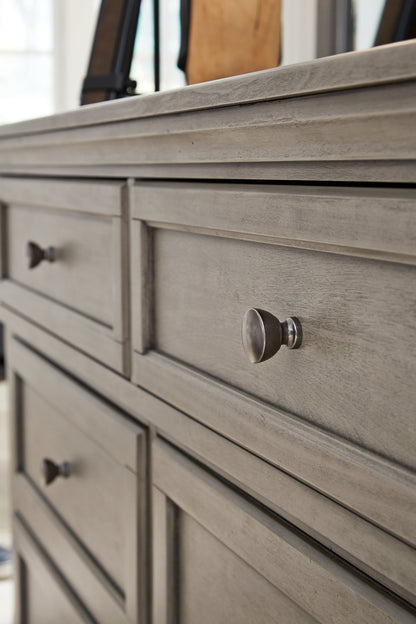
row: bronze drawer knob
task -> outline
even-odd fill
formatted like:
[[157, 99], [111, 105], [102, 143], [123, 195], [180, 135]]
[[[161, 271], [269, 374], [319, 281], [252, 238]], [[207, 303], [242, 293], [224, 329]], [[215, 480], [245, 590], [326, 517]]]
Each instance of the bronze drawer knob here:
[[54, 247], [48, 247], [43, 249], [36, 243], [32, 241], [28, 241], [26, 245], [26, 252], [28, 259], [28, 268], [31, 269], [35, 267], [40, 264], [44, 260], [50, 262], [55, 262], [55, 251]]
[[42, 462], [42, 472], [44, 479], [45, 486], [53, 482], [56, 478], [60, 476], [66, 478], [68, 478], [70, 474], [69, 464], [68, 462], [64, 462], [60, 464], [55, 463], [54, 461], [48, 458], [44, 458]]
[[278, 318], [266, 311], [260, 309], [250, 308], [244, 315], [242, 326], [242, 339], [244, 350], [248, 359], [252, 363], [258, 363], [269, 359], [284, 345], [291, 349], [295, 349], [301, 347], [302, 337], [302, 329], [300, 321], [295, 317], [290, 317], [285, 321], [281, 323]]

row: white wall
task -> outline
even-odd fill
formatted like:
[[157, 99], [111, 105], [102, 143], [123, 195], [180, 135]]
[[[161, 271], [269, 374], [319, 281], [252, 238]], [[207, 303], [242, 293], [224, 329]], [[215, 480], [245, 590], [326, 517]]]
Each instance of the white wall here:
[[318, 0], [283, 0], [282, 13], [282, 64], [285, 65], [313, 59], [317, 57], [317, 24]]
[[55, 111], [59, 112], [79, 107], [82, 82], [85, 77], [95, 29], [99, 5], [98, 0], [54, 0], [54, 81]]

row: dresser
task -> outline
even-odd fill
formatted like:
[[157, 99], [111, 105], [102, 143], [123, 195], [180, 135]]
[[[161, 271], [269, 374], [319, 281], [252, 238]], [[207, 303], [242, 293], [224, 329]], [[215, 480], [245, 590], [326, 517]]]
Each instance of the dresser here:
[[12, 479], [16, 585], [16, 624], [83, 623], [181, 624], [416, 623], [416, 399], [416, 43], [408, 42], [156, 94], [85, 107], [73, 112], [0, 128], [1, 273], [0, 316], [6, 327], [6, 352], [12, 416]]

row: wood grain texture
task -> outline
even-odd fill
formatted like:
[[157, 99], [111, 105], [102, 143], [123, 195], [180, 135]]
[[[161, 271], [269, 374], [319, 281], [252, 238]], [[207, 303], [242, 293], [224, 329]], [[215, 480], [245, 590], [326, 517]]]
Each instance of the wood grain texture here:
[[[143, 468], [142, 459], [144, 429], [136, 422], [131, 422], [121, 413], [93, 394], [89, 392], [73, 381], [54, 366], [38, 356], [29, 348], [16, 340], [11, 340], [8, 346], [8, 352], [11, 370], [16, 371], [22, 379], [27, 379], [34, 389], [38, 389], [47, 399], [52, 404], [57, 406], [59, 412], [87, 437], [93, 440], [116, 462], [122, 466], [126, 466], [137, 475]], [[84, 418], [87, 413], [89, 418]], [[50, 383], [46, 383], [47, 378]]]
[[[9, 303], [24, 313], [31, 308], [34, 320], [46, 325], [98, 358], [102, 357], [106, 363], [125, 374], [129, 374], [130, 358], [126, 342], [129, 334], [128, 273], [129, 261], [127, 239], [127, 206], [121, 201], [124, 185], [117, 183], [70, 182], [63, 180], [22, 180], [1, 179], [0, 184], [0, 197], [9, 203], [2, 203], [2, 235], [6, 243], [3, 249], [2, 276], [8, 280], [3, 283], [3, 299], [10, 297]], [[27, 266], [26, 247], [27, 241], [34, 241], [42, 247], [54, 246], [56, 258], [54, 263], [44, 262], [30, 271]]]
[[411, 544], [416, 545], [414, 518], [416, 488], [414, 472], [402, 469], [393, 463], [360, 448], [280, 410], [275, 409], [245, 394], [209, 378], [162, 356], [150, 353], [144, 356], [136, 354], [134, 362], [134, 379], [138, 379], [157, 396], [164, 397], [170, 403], [199, 421], [338, 502]]
[[140, 470], [138, 474], [133, 473], [129, 468], [124, 471], [124, 481], [122, 485], [125, 503], [124, 510], [124, 532], [127, 537], [124, 544], [124, 573], [126, 592], [125, 608], [128, 622], [148, 622], [150, 594], [149, 569], [151, 564], [150, 559], [149, 533], [148, 520], [149, 513], [148, 502], [148, 480], [147, 459], [143, 444], [138, 458], [140, 462]]
[[[120, 220], [93, 217], [66, 215], [43, 210], [35, 210], [14, 204], [8, 209], [8, 276], [11, 280], [24, 286], [76, 311], [97, 322], [110, 327], [114, 327], [114, 304], [112, 286], [121, 282], [121, 259], [113, 253], [113, 233], [115, 227], [115, 238], [120, 239]], [[28, 241], [33, 241], [43, 248], [54, 246], [56, 257], [54, 262], [43, 262], [33, 269], [29, 269], [26, 253], [26, 245]], [[114, 264], [117, 275], [112, 274]], [[117, 304], [121, 307], [120, 299]]]
[[[102, 126], [79, 127], [62, 132], [57, 131], [0, 140], [0, 164], [12, 164], [14, 151], [19, 154], [21, 164], [53, 164], [103, 165], [164, 163], [261, 162], [281, 161], [350, 160], [360, 159], [360, 150], [363, 156], [383, 160], [400, 155], [400, 161], [414, 156], [413, 133], [407, 122], [414, 112], [415, 82], [406, 82], [310, 96], [272, 101], [262, 101], [246, 106], [223, 107], [215, 110], [189, 111], [185, 114], [139, 118], [107, 125], [104, 132]], [[31, 158], [38, 150], [38, 160], [34, 163]], [[73, 162], [74, 155], [73, 148], [77, 149], [77, 161]], [[122, 141], [124, 150], [119, 148]]]
[[243, 559], [238, 557], [235, 553], [186, 513], [180, 513], [177, 531], [178, 567], [176, 571], [178, 578], [178, 592], [177, 599], [180, 606], [179, 623], [191, 624], [197, 621], [203, 624], [209, 624], [214, 621], [223, 624], [251, 624], [252, 622], [268, 624], [315, 624], [319, 621], [308, 614], [306, 610], [298, 607], [295, 602], [289, 599], [271, 583], [265, 579]]
[[88, 557], [76, 538], [61, 523], [48, 504], [44, 502], [22, 475], [17, 475], [14, 479], [13, 487], [15, 494], [15, 510], [30, 526], [48, 556], [58, 564], [60, 570], [96, 620], [105, 624], [125, 624], [126, 618], [122, 601], [112, 585], [96, 564]]
[[[143, 221], [153, 228], [174, 229], [288, 246], [414, 264], [416, 260], [415, 190], [411, 189], [354, 188], [329, 186], [237, 184], [140, 182], [132, 190], [132, 217]], [[139, 243], [132, 240], [132, 248]]]
[[[60, 166], [62, 171], [69, 172], [71, 168], [88, 167], [103, 167], [165, 165], [191, 165], [199, 167], [200, 177], [204, 177], [204, 166], [215, 163], [228, 166], [245, 165], [246, 174], [251, 171], [251, 178], [259, 162], [266, 167], [307, 163], [318, 168], [321, 179], [325, 179], [328, 163], [338, 164], [332, 178], [338, 174], [344, 179], [349, 177], [345, 174], [343, 163], [366, 160], [367, 178], [384, 162], [401, 161], [401, 179], [411, 182], [412, 163], [409, 167], [403, 161], [413, 161], [415, 157], [413, 128], [415, 83], [408, 82], [271, 101], [261, 101], [251, 105], [219, 108], [214, 110], [191, 111], [186, 114], [156, 116], [106, 125], [104, 133], [100, 125], [66, 130], [64, 137], [59, 131], [0, 140], [0, 167], [28, 172], [33, 165], [36, 169]], [[395, 181], [393, 169], [386, 181]]]
[[131, 303], [132, 345], [138, 352], [143, 353], [149, 348], [152, 340], [152, 322], [153, 292], [152, 288], [153, 284], [152, 277], [152, 232], [143, 221], [131, 221], [130, 228], [131, 235], [130, 240], [132, 264], [131, 265]]
[[112, 329], [108, 328], [46, 298], [20, 286], [8, 280], [4, 280], [0, 285], [0, 299], [12, 309], [24, 316], [28, 315], [33, 322], [43, 327], [59, 336], [64, 340], [75, 345], [81, 350], [115, 370], [121, 373], [125, 373], [125, 342], [119, 342], [113, 339]]
[[20, 596], [20, 601], [25, 604], [23, 613], [27, 614], [33, 624], [54, 624], [58, 620], [63, 624], [95, 624], [93, 620], [69, 587], [56, 572], [56, 568], [44, 555], [19, 518], [14, 519], [14, 543], [22, 562], [24, 562], [25, 580], [23, 591]]
[[66, 129], [77, 126], [89, 126], [102, 123], [115, 122], [138, 117], [149, 117], [192, 110], [230, 106], [237, 104], [292, 97], [307, 94], [355, 88], [365, 85], [374, 85], [411, 80], [416, 77], [414, 58], [416, 46], [413, 40], [363, 51], [343, 54], [239, 77], [230, 78], [183, 89], [83, 107], [77, 110], [52, 116], [0, 127], [0, 136], [6, 137], [39, 132], [48, 132], [55, 129]]
[[118, 228], [113, 227], [113, 241], [114, 259], [119, 258], [121, 269], [121, 280], [118, 270], [119, 265], [117, 261], [113, 263], [113, 309], [115, 313], [114, 325], [115, 329], [114, 338], [124, 343], [123, 348], [124, 359], [123, 366], [123, 370], [126, 377], [130, 377], [131, 373], [131, 346], [132, 342], [131, 331], [131, 300], [130, 287], [131, 279], [130, 272], [131, 268], [130, 243], [130, 199], [129, 192], [133, 182], [131, 179], [126, 181], [122, 188], [122, 214], [120, 222], [120, 237], [116, 233]]
[[[146, 528], [146, 463], [144, 432], [140, 427], [124, 420], [114, 411], [21, 345], [12, 342], [9, 350], [12, 373], [21, 381], [13, 386], [19, 394], [13, 403], [23, 412], [15, 414], [17, 433], [16, 438], [22, 440], [18, 465], [24, 476], [18, 476], [35, 485], [82, 545], [85, 560], [93, 556], [92, 568], [97, 565], [119, 603], [123, 604], [131, 622], [145, 616], [147, 608], [146, 577], [144, 570], [147, 561]], [[68, 460], [71, 474], [67, 480], [61, 479], [46, 488], [39, 469], [45, 456], [59, 463]]]
[[[121, 595], [125, 588], [124, 557], [120, 554], [125, 551], [125, 541], [128, 537], [124, 530], [125, 499], [123, 487], [124, 468], [112, 461], [109, 456], [88, 438], [84, 436], [64, 418], [60, 418], [58, 406], [48, 404], [44, 398], [25, 381], [23, 397], [24, 406], [22, 438], [24, 443], [23, 454], [24, 473], [49, 502], [116, 585]], [[45, 486], [41, 470], [43, 458], [49, 458], [58, 464], [64, 461], [69, 462], [71, 473], [68, 479], [59, 479], [49, 486]]]
[[52, 209], [56, 211], [71, 211], [108, 216], [121, 216], [121, 201], [122, 183], [114, 181], [109, 182], [99, 181], [91, 181], [85, 182], [66, 180], [46, 180], [33, 178], [29, 179], [0, 177], [0, 198], [3, 203], [17, 203], [29, 206]]
[[276, 67], [279, 63], [281, 32], [281, 0], [260, 0], [254, 4], [251, 0], [229, 0], [225, 2], [218, 0], [194, 0], [191, 11], [186, 73], [188, 85], [226, 77], [244, 74]]
[[352, 513], [286, 473], [275, 468], [206, 428], [202, 427], [178, 413], [170, 415], [170, 428], [159, 425], [159, 432], [168, 437], [172, 443], [178, 444], [188, 452], [193, 453], [202, 462], [228, 479], [268, 508], [273, 510], [322, 544], [371, 576], [411, 603], [416, 602], [416, 584], [415, 580], [416, 560], [415, 549], [386, 533], [356, 514]]
[[[83, 355], [73, 348], [2, 308], [1, 315], [11, 333], [31, 342], [34, 347], [74, 374], [81, 376], [86, 383], [150, 427], [154, 427], [173, 442], [192, 454], [293, 524], [301, 527], [318, 541], [409, 601], [416, 601], [414, 549], [377, 527], [387, 525], [408, 535], [414, 525], [413, 518], [415, 483], [410, 479], [407, 490], [403, 490], [403, 475], [389, 465], [341, 443], [331, 436], [316, 437], [316, 431], [302, 427], [279, 411], [279, 420], [283, 426], [275, 429], [274, 435], [269, 427], [270, 445], [268, 449], [256, 447], [256, 452], [264, 452], [267, 458], [278, 455], [285, 470], [278, 470], [270, 463], [244, 450], [240, 445], [252, 435], [252, 429], [241, 431], [236, 444], [178, 411]], [[243, 397], [236, 405], [237, 396], [224, 388], [223, 402], [227, 410], [227, 419], [215, 421], [215, 428], [223, 420], [221, 431], [229, 436], [231, 430], [225, 426], [228, 419], [238, 421], [239, 410], [244, 403], [252, 416], [254, 429], [266, 421], [276, 424], [275, 415], [262, 408], [258, 415], [259, 404]], [[198, 387], [202, 414], [210, 424], [215, 409], [210, 399], [211, 387], [205, 383]], [[185, 396], [192, 384], [182, 385], [177, 377], [178, 391]], [[163, 368], [153, 372], [163, 382]], [[362, 517], [370, 513], [373, 520], [369, 522]], [[339, 505], [328, 497], [338, 496]], [[348, 510], [346, 505], [355, 509], [358, 515]], [[300, 479], [314, 486], [308, 488]], [[291, 477], [288, 472], [295, 471], [296, 477]], [[403, 499], [396, 498], [401, 489]], [[326, 495], [320, 494], [318, 489], [324, 490]]]
[[175, 535], [176, 527], [175, 520], [176, 512], [175, 507], [161, 491], [152, 486], [152, 533], [153, 571], [152, 618], [153, 624], [176, 624], [178, 616], [177, 609], [177, 597], [175, 593]]
[[[8, 240], [10, 231], [24, 232], [33, 214], [44, 214], [47, 237], [75, 222], [74, 239], [92, 239], [92, 255], [84, 264], [93, 270], [79, 291], [68, 278], [72, 297], [50, 281], [31, 285], [15, 274], [0, 287], [0, 317], [7, 322], [14, 411], [13, 465], [17, 473], [14, 504], [23, 518], [39, 527], [43, 517], [51, 532], [51, 551], [39, 550], [65, 597], [67, 583], [85, 604], [100, 594], [131, 621], [155, 618], [164, 624], [196, 621], [302, 621], [375, 623], [416, 621], [409, 603], [416, 604], [414, 417], [414, 311], [415, 231], [414, 224], [416, 43], [348, 55], [102, 106], [0, 129], [2, 276], [16, 270], [16, 254]], [[250, 306], [265, 307], [282, 319], [294, 313], [302, 319], [306, 339], [298, 353], [285, 350], [255, 370], [243, 360], [239, 334], [242, 314]], [[81, 458], [81, 472], [44, 490], [43, 507], [38, 505], [38, 462], [50, 448], [56, 456]], [[113, 257], [103, 278], [100, 252], [93, 247], [102, 238]], [[55, 570], [60, 549], [73, 561], [73, 569]], [[19, 561], [22, 592], [32, 586], [22, 556]], [[108, 183], [108, 178], [131, 176], [149, 180]], [[33, 612], [41, 610], [37, 597], [30, 602]], [[90, 221], [110, 226], [83, 229]], [[67, 485], [74, 489], [65, 501], [62, 493]], [[153, 509], [147, 485], [154, 483]], [[131, 419], [150, 428], [147, 435]]]
[[[153, 450], [153, 477], [155, 485], [183, 511], [205, 528], [227, 549], [232, 551], [296, 604], [321, 623], [354, 622], [360, 623], [403, 622], [414, 622], [414, 615], [379, 592], [367, 582], [356, 577], [353, 570], [343, 566], [320, 550], [314, 544], [264, 512], [165, 444], [157, 440]], [[177, 538], [182, 549], [182, 562], [179, 554], [179, 566], [187, 567], [186, 554], [191, 556], [189, 575], [204, 563], [204, 540], [193, 523], [188, 527], [178, 521]], [[183, 534], [189, 528], [202, 542], [202, 557], [195, 566], [191, 561], [198, 557], [197, 552], [191, 553], [191, 545], [186, 542], [192, 537]], [[198, 599], [200, 593], [207, 590], [206, 583], [192, 588], [196, 595], [182, 596], [182, 603], [186, 598], [191, 602]], [[217, 598], [225, 604], [217, 606], [221, 615], [226, 611], [230, 595], [221, 592]], [[179, 569], [178, 583], [188, 577]], [[251, 590], [252, 584], [248, 582], [242, 593]], [[265, 622], [271, 621], [264, 615], [256, 621]], [[179, 594], [186, 589], [179, 586]], [[179, 604], [180, 622], [182, 613]], [[219, 556], [223, 556], [218, 545]]]
[[[199, 165], [177, 163], [124, 165], [82, 165], [56, 166], [52, 164], [46, 166], [31, 164], [23, 168], [26, 175], [51, 176], [59, 176], [68, 175], [83, 178], [98, 177], [131, 177], [169, 180], [182, 179], [199, 181], [202, 179], [216, 181], [222, 180], [227, 183], [234, 181], [243, 183], [249, 179], [260, 181], [289, 181], [329, 183], [391, 183], [409, 185], [416, 176], [416, 166], [413, 158], [400, 161], [389, 160], [383, 161], [350, 161], [342, 160], [323, 163], [310, 162], [238, 163], [206, 163]], [[2, 165], [1, 170], [8, 174], [19, 174], [19, 164], [13, 165]]]
[[[154, 325], [153, 329], [155, 350], [283, 409], [355, 443], [414, 469], [414, 407], [416, 395], [412, 381], [416, 354], [412, 346], [416, 330], [413, 310], [416, 303], [412, 287], [415, 276], [415, 268], [371, 261], [219, 237], [156, 229], [154, 233]], [[241, 342], [241, 324], [245, 311], [252, 307], [268, 310], [282, 321], [292, 315], [299, 317], [303, 327], [304, 337], [301, 349], [295, 352], [284, 348], [268, 362], [253, 366], [246, 360]], [[138, 383], [145, 386], [144, 381], [136, 377]], [[199, 401], [192, 413], [198, 411]]]

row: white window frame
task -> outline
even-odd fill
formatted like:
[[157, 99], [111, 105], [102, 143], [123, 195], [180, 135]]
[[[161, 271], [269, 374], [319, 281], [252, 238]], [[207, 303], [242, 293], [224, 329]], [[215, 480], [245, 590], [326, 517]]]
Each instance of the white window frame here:
[[350, 26], [348, 19], [350, 0], [283, 0], [282, 11], [282, 64], [286, 65], [349, 51], [351, 42]]

